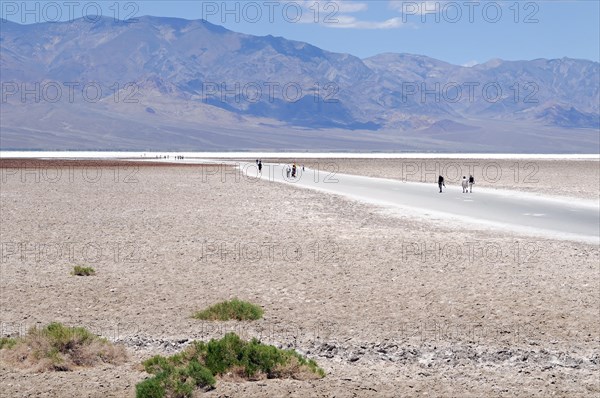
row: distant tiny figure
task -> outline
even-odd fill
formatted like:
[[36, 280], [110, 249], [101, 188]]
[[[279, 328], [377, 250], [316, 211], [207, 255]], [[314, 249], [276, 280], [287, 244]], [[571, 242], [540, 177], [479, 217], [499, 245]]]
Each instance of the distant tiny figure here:
[[468, 193], [468, 181], [466, 177], [467, 176], [463, 176], [462, 181], [462, 185], [463, 193]]
[[288, 165], [286, 165], [286, 174], [288, 179], [290, 178], [291, 170], [290, 166]]
[[470, 189], [469, 193], [472, 193], [472, 189], [473, 185], [475, 182], [474, 177], [471, 175], [470, 174], [469, 181], [469, 189]]
[[258, 166], [259, 161], [260, 160], [256, 159], [256, 163]]
[[444, 178], [440, 175], [438, 178], [439, 193], [442, 193], [442, 187], [446, 188], [445, 187], [445, 185]]
[[296, 178], [296, 174], [297, 168], [296, 164], [294, 163], [292, 167], [292, 178]]
[[305, 167], [303, 163], [302, 168], [303, 173], [305, 171]]
[[259, 174], [262, 174], [262, 161], [259, 160], [258, 163], [258, 168]]

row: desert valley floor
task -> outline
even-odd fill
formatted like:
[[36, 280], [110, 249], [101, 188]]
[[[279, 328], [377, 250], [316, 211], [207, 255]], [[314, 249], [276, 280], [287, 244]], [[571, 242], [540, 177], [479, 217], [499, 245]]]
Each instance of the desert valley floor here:
[[[205, 397], [592, 397], [600, 395], [600, 277], [598, 245], [549, 239], [422, 219], [415, 215], [390, 214], [378, 207], [294, 186], [241, 177], [227, 165], [217, 174], [200, 165], [74, 161], [35, 162], [2, 160], [0, 196], [2, 259], [0, 266], [0, 319], [3, 337], [23, 334], [30, 327], [55, 321], [86, 327], [126, 347], [129, 358], [123, 365], [83, 368], [70, 372], [40, 372], [18, 368], [3, 356], [0, 361], [0, 393], [1, 397], [134, 397], [136, 384], [148, 377], [139, 362], [157, 353], [173, 354], [194, 340], [221, 337], [229, 331], [281, 347], [293, 348], [315, 360], [328, 374], [321, 380], [265, 380], [253, 382], [219, 381], [215, 390], [196, 394]], [[480, 179], [479, 185], [598, 200], [599, 180], [598, 161], [535, 161], [537, 183], [527, 184], [507, 177], [493, 185]], [[191, 318], [193, 311], [235, 296], [262, 306], [265, 318], [252, 322], [206, 322]], [[397, 178], [397, 160], [335, 160], [341, 172]], [[98, 274], [84, 278], [69, 275], [74, 265], [94, 266]], [[498, 160], [507, 176], [512, 162]]]

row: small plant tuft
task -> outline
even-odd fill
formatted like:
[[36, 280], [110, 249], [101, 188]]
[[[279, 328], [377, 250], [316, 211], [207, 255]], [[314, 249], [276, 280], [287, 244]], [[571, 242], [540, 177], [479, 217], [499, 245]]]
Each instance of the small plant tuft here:
[[93, 267], [74, 266], [73, 271], [70, 273], [75, 276], [88, 276], [95, 275], [95, 271]]
[[17, 343], [17, 339], [13, 338], [9, 338], [3, 337], [1, 338], [0, 339], [0, 349], [10, 349], [14, 347]]
[[284, 350], [268, 345], [262, 344], [257, 340], [243, 341], [235, 333], [229, 333], [219, 340], [212, 339], [207, 343], [200, 341], [196, 341], [189, 345], [184, 351], [170, 357], [155, 356], [143, 362], [145, 371], [155, 376], [140, 383], [136, 387], [136, 398], [161, 398], [165, 397], [182, 398], [190, 398], [198, 387], [207, 390], [214, 388], [216, 383], [215, 376], [245, 380], [258, 380], [266, 378], [291, 378], [303, 380], [321, 378], [325, 376], [325, 372], [317, 366], [316, 362], [305, 358], [293, 350]]
[[264, 312], [261, 307], [257, 306], [257, 305], [234, 298], [230, 301], [227, 301], [215, 304], [204, 310], [194, 314], [194, 318], [205, 320], [218, 321], [237, 320], [241, 321], [246, 320], [257, 320], [262, 318]]

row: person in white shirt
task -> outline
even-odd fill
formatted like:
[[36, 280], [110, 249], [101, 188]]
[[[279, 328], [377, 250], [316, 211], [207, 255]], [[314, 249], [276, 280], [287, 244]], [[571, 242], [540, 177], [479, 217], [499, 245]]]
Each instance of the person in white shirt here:
[[468, 181], [465, 175], [464, 177], [463, 175], [462, 184], [463, 193], [468, 193]]

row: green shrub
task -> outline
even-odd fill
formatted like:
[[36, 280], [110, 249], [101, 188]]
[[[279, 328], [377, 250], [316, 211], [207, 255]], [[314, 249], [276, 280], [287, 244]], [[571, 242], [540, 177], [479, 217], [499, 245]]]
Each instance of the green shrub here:
[[184, 398], [191, 397], [195, 388], [202, 387], [212, 388], [216, 382], [213, 375], [210, 370], [200, 364], [198, 360], [183, 353], [167, 358], [157, 355], [143, 362], [145, 371], [156, 376], [146, 380], [136, 386], [136, 397], [141, 398], [161, 398], [167, 396], [177, 398]]
[[161, 398], [165, 397], [165, 390], [160, 379], [156, 377], [153, 377], [137, 384], [136, 387], [136, 397], [153, 398]]
[[60, 352], [71, 350], [75, 347], [81, 345], [85, 345], [95, 340], [105, 340], [88, 331], [88, 330], [82, 327], [68, 327], [58, 322], [54, 322], [41, 329], [31, 329], [29, 333], [31, 335], [40, 335], [46, 337], [52, 347], [57, 349]]
[[190, 376], [195, 380], [198, 387], [211, 386], [215, 386], [216, 382], [212, 372], [206, 367], [200, 364], [197, 359], [193, 359], [190, 363], [188, 367], [188, 371]]
[[77, 276], [88, 276], [95, 275], [95, 270], [91, 267], [74, 266], [73, 270], [71, 274]]
[[325, 376], [325, 372], [312, 360], [308, 360], [293, 350], [282, 350], [270, 345], [265, 345], [254, 339], [249, 342], [241, 340], [235, 333], [229, 333], [219, 340], [212, 339], [207, 343], [200, 341], [193, 342], [187, 349], [178, 354], [169, 357], [155, 356], [143, 362], [144, 369], [155, 377], [146, 380], [136, 386], [136, 398], [170, 397], [181, 398], [190, 398], [196, 388], [212, 389], [216, 383], [215, 376], [223, 376], [232, 372], [241, 377], [250, 380], [262, 375], [268, 378], [321, 378]]
[[233, 319], [236, 320], [257, 320], [262, 318], [264, 312], [261, 307], [247, 302], [236, 299], [219, 303], [212, 306], [202, 311], [197, 312], [194, 316], [194, 318], [205, 320], [214, 320], [225, 321]]
[[230, 368], [238, 364], [239, 362], [239, 356], [243, 350], [244, 343], [236, 334], [230, 333], [224, 336], [221, 340], [212, 340], [206, 345], [202, 345], [198, 346], [198, 351], [202, 353], [206, 366], [210, 369], [212, 373], [216, 375], [225, 373]]

